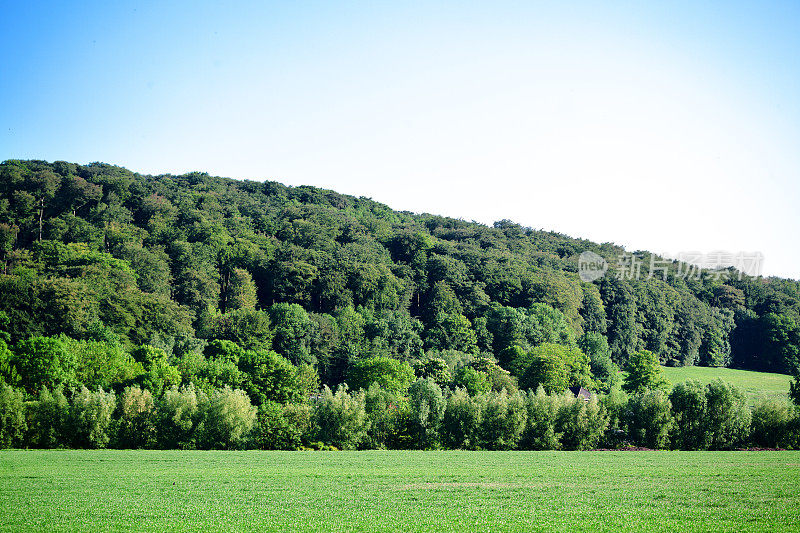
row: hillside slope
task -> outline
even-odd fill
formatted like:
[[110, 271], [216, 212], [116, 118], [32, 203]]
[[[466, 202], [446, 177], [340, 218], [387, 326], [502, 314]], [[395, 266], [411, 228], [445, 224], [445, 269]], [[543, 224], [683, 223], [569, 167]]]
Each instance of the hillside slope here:
[[[431, 352], [488, 353], [505, 365], [514, 346], [523, 349], [548, 341], [582, 345], [607, 342], [613, 360], [621, 365], [634, 350], [650, 349], [667, 365], [717, 365], [788, 373], [796, 366], [800, 345], [800, 283], [791, 280], [742, 276], [733, 271], [685, 276], [686, 264], [669, 262], [665, 275], [630, 277], [616, 267], [624, 248], [526, 228], [506, 220], [490, 226], [432, 215], [399, 212], [374, 201], [311, 187], [288, 187], [275, 182], [241, 181], [202, 174], [144, 176], [112, 165], [12, 160], [0, 164], [0, 309], [7, 317], [11, 343], [31, 336], [64, 334], [77, 339], [118, 337], [126, 346], [155, 345], [178, 358], [213, 338], [228, 338], [252, 347], [269, 346], [295, 363], [312, 363], [326, 382], [337, 383], [350, 363], [373, 353], [409, 361]], [[578, 276], [578, 256], [587, 250], [596, 253], [611, 265], [606, 275], [588, 284]], [[652, 254], [636, 251], [634, 256], [647, 266]]]

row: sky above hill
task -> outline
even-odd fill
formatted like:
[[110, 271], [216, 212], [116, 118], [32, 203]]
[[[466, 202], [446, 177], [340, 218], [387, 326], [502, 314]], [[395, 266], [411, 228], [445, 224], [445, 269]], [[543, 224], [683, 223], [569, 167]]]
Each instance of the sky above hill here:
[[381, 201], [396, 209], [442, 214], [487, 223], [507, 218], [528, 226], [675, 256], [683, 252], [762, 252], [764, 274], [800, 277], [800, 2], [409, 2], [168, 2], [4, 2], [0, 32], [0, 158], [111, 162], [142, 173], [180, 173], [197, 170], [224, 176], [320, 186]]

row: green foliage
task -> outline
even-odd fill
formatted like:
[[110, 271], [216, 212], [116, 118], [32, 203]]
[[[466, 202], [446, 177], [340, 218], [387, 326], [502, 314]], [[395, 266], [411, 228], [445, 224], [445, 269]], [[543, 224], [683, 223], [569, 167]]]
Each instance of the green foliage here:
[[303, 425], [297, 423], [297, 419], [286, 413], [288, 407], [271, 401], [266, 401], [259, 406], [257, 420], [254, 430], [254, 442], [259, 449], [268, 450], [295, 450], [301, 448], [303, 434], [306, 429]]
[[455, 386], [463, 388], [469, 395], [474, 396], [490, 391], [492, 388], [487, 374], [479, 371], [469, 365], [458, 369], [454, 382]]
[[219, 339], [214, 339], [209, 341], [203, 352], [206, 357], [232, 363], [237, 366], [240, 360], [244, 355], [245, 350], [235, 343], [229, 340]]
[[152, 447], [156, 440], [156, 407], [154, 399], [149, 390], [142, 390], [137, 386], [126, 387], [120, 396], [117, 409], [119, 413], [116, 438], [116, 447], [125, 448], [145, 448]]
[[669, 441], [669, 435], [673, 422], [670, 399], [664, 391], [658, 390], [650, 390], [643, 393], [637, 394], [629, 400], [624, 418], [628, 429], [628, 435], [637, 445], [655, 449], [667, 448]]
[[306, 400], [310, 395], [318, 393], [320, 389], [320, 378], [313, 366], [308, 364], [300, 364], [296, 369], [296, 381], [302, 398]]
[[383, 388], [395, 392], [404, 392], [414, 380], [414, 371], [408, 363], [385, 357], [375, 357], [353, 361], [348, 370], [346, 381], [351, 390], [368, 389], [372, 383], [376, 383]]
[[596, 448], [608, 424], [608, 419], [602, 407], [594, 396], [588, 403], [582, 399], [565, 394], [557, 415], [556, 432], [561, 435], [561, 443], [563, 448], [573, 450], [583, 450]]
[[731, 355], [730, 334], [735, 325], [734, 316], [734, 312], [728, 309], [724, 309], [713, 308], [711, 314], [711, 319], [707, 327], [704, 332], [702, 343], [700, 347], [698, 364], [711, 367], [726, 367], [730, 365], [731, 361]]
[[566, 353], [569, 349], [563, 346], [555, 344], [544, 344], [535, 348], [525, 355], [523, 360], [518, 359], [515, 363], [515, 367], [523, 369], [520, 379], [520, 385], [525, 389], [534, 389], [541, 386], [549, 393], [561, 393], [569, 386], [569, 373], [565, 363]]
[[162, 357], [150, 362], [148, 371], [140, 378], [143, 388], [150, 390], [156, 397], [160, 397], [163, 391], [167, 388], [174, 386], [180, 385], [182, 377], [178, 368], [168, 363], [166, 357]]
[[161, 448], [172, 449], [193, 449], [196, 445], [196, 439], [195, 430], [201, 421], [202, 409], [207, 403], [207, 399], [203, 393], [196, 390], [192, 383], [180, 389], [175, 386], [165, 390], [157, 409], [158, 444]]
[[269, 311], [270, 319], [274, 329], [273, 348], [294, 364], [309, 363], [315, 362], [309, 348], [310, 336], [312, 324], [307, 312], [298, 304], [279, 303], [272, 306]]
[[0, 339], [0, 384], [5, 383], [13, 386], [17, 386], [21, 383], [22, 379], [18, 373], [14, 364], [14, 354], [8, 347], [5, 340]]
[[270, 317], [266, 312], [249, 309], [237, 309], [230, 312], [211, 317], [206, 328], [205, 337], [211, 339], [229, 340], [247, 350], [257, 350], [272, 349], [273, 332], [270, 326]]
[[[244, 389], [253, 404], [279, 403], [284, 417], [297, 415], [302, 445], [310, 445], [314, 431], [300, 413], [322, 381], [333, 387], [354, 377], [363, 361], [380, 360], [382, 365], [402, 368], [403, 377], [376, 381], [400, 392], [410, 380], [407, 362], [420, 361], [416, 372], [442, 389], [454, 381], [485, 400], [516, 396], [518, 385], [560, 393], [571, 384], [610, 394], [600, 401], [610, 416], [608, 437], [626, 426], [617, 392], [617, 364], [629, 371], [625, 388], [638, 394], [663, 387], [656, 364], [727, 366], [794, 373], [800, 360], [800, 286], [796, 281], [732, 276], [726, 282], [703, 271], [696, 280], [679, 276], [682, 263], [669, 264], [663, 278], [626, 279], [614, 270], [595, 283], [582, 283], [575, 273], [577, 255], [590, 249], [613, 264], [625, 250], [500, 221], [492, 227], [441, 217], [397, 212], [369, 200], [311, 188], [229, 180], [201, 174], [142, 176], [111, 165], [8, 161], [0, 165], [0, 381], [41, 397], [28, 403], [26, 446], [103, 445], [102, 430], [90, 439], [86, 414], [78, 441], [62, 415], [64, 402], [84, 396], [79, 387], [117, 391], [136, 386], [152, 395], [157, 431], [135, 446], [194, 446], [204, 434], [203, 412], [217, 388]], [[368, 436], [357, 445], [435, 447], [444, 443], [435, 393], [403, 399], [393, 390], [373, 393]], [[673, 391], [673, 447], [734, 447], [741, 443], [743, 411], [713, 387], [699, 397], [696, 389]], [[545, 414], [541, 432], [522, 435], [520, 446], [587, 446], [578, 428], [595, 427], [602, 416], [565, 398], [558, 423]], [[476, 410], [475, 428], [451, 438], [465, 448], [482, 446], [477, 434], [486, 406], [470, 399]], [[99, 413], [104, 400], [92, 396], [85, 413]], [[508, 439], [491, 437], [484, 446], [507, 447]], [[275, 409], [269, 408], [275, 427], [284, 427]], [[134, 430], [120, 429], [125, 441], [134, 440]], [[646, 265], [651, 254], [637, 251], [636, 258]], [[747, 387], [751, 397], [767, 378]], [[779, 386], [775, 397], [786, 395], [786, 379]], [[524, 405], [532, 428], [529, 393]], [[227, 445], [201, 439], [201, 446]], [[631, 406], [655, 417], [636, 401]], [[786, 423], [786, 434], [793, 432], [793, 418]], [[800, 398], [796, 382], [791, 394]]]
[[631, 354], [625, 366], [626, 375], [622, 388], [626, 391], [632, 393], [643, 393], [649, 390], [655, 390], [668, 388], [669, 384], [664, 377], [657, 356], [648, 350], [640, 350]]
[[245, 446], [256, 420], [256, 408], [252, 406], [250, 400], [245, 392], [241, 390], [236, 390], [225, 387], [214, 392], [200, 408], [204, 413], [202, 427], [198, 428], [198, 447], [212, 449], [237, 449]]
[[619, 368], [612, 360], [609, 346], [606, 338], [602, 334], [593, 331], [589, 331], [582, 336], [578, 343], [580, 349], [589, 356], [591, 373], [594, 379], [594, 385], [601, 392], [609, 392], [617, 385], [620, 379], [619, 374]]
[[479, 372], [485, 374], [493, 391], [498, 392], [505, 390], [509, 393], [514, 393], [519, 389], [517, 383], [516, 378], [511, 375], [510, 372], [499, 366], [495, 360], [486, 356], [478, 356], [471, 361], [470, 366]]
[[746, 404], [746, 398], [743, 392], [731, 384], [717, 379], [706, 386], [706, 397], [707, 413], [706, 422], [711, 434], [711, 449], [730, 449], [740, 445], [747, 440], [751, 418], [751, 414]]
[[439, 386], [432, 379], [418, 379], [409, 387], [409, 395], [411, 407], [411, 415], [410, 426], [415, 445], [421, 449], [429, 449], [436, 448], [439, 443], [439, 428], [446, 406], [446, 401]]
[[363, 391], [350, 394], [344, 386], [337, 389], [335, 394], [326, 386], [314, 406], [314, 425], [316, 429], [316, 438], [323, 443], [334, 446], [339, 449], [355, 449], [366, 439], [369, 422], [365, 409], [365, 395]]
[[575, 346], [574, 330], [570, 327], [568, 320], [562, 312], [543, 303], [534, 303], [527, 311], [527, 317], [525, 327], [525, 337], [532, 346], [537, 346], [544, 343], [552, 343], [561, 344], [567, 346]]
[[608, 448], [617, 448], [627, 443], [626, 418], [628, 409], [629, 397], [625, 392], [618, 388], [614, 388], [609, 393], [599, 397], [599, 402], [608, 417], [608, 426], [600, 442], [601, 447]]
[[74, 355], [75, 363], [75, 380], [80, 383], [90, 388], [102, 387], [107, 388], [133, 380], [145, 372], [144, 367], [140, 364], [117, 342], [89, 340], [77, 340], [64, 336], [58, 337], [64, 346], [65, 350]]
[[606, 310], [609, 324], [607, 334], [613, 360], [618, 364], [624, 364], [630, 356], [636, 351], [639, 341], [639, 327], [636, 320], [637, 314], [636, 296], [629, 282], [623, 279], [618, 279], [614, 276], [605, 276], [600, 280], [599, 288]]
[[16, 369], [20, 377], [20, 383], [30, 394], [44, 386], [51, 388], [64, 384], [73, 384], [75, 377], [75, 357], [64, 345], [59, 339], [51, 337], [33, 337], [18, 343], [14, 350], [13, 365]]
[[416, 363], [414, 367], [415, 374], [419, 377], [432, 379], [440, 386], [447, 386], [453, 379], [448, 366], [444, 359], [437, 357], [432, 357]]
[[435, 283], [428, 298], [426, 347], [436, 350], [451, 349], [462, 351], [466, 353], [477, 353], [477, 338], [470, 322], [462, 313], [462, 306], [455, 293], [446, 282], [440, 281]]
[[[198, 174], [142, 176], [111, 165], [8, 161], [0, 164], [0, 307], [14, 327], [0, 326], [10, 337], [6, 342], [64, 334], [75, 339], [94, 339], [92, 330], [99, 322], [118, 337], [123, 349], [168, 338], [193, 340], [195, 326], [202, 338], [232, 340], [246, 349], [275, 350], [295, 363], [313, 363], [326, 383], [340, 384], [349, 363], [367, 354], [405, 359], [420, 358], [423, 338], [428, 348], [476, 353], [485, 349], [506, 368], [523, 353], [545, 342], [572, 346], [579, 333], [606, 335], [612, 360], [623, 366], [634, 352], [646, 348], [668, 365], [706, 364], [791, 372], [800, 355], [800, 291], [795, 280], [740, 278], [724, 282], [705, 274], [689, 281], [678, 274], [687, 265], [671, 264], [662, 279], [649, 276], [629, 280], [613, 271], [594, 284], [582, 283], [574, 273], [576, 256], [589, 249], [613, 263], [625, 250], [609, 244], [600, 245], [550, 232], [536, 231], [505, 220], [490, 227], [442, 217], [395, 212], [382, 204], [307, 187], [289, 188], [276, 183], [256, 184]], [[108, 364], [100, 376], [75, 376], [91, 387], [130, 381], [130, 374], [107, 375], [117, 364], [111, 351], [94, 345], [99, 365]], [[607, 359], [584, 344], [601, 390], [613, 388]], [[24, 373], [0, 356], [0, 370], [12, 384]], [[264, 310], [276, 305], [281, 324], [275, 324], [276, 346]], [[637, 251], [636, 258], [645, 266], [651, 254]]]
[[768, 399], [761, 399], [755, 406], [752, 411], [750, 441], [757, 446], [773, 448], [778, 447], [790, 447], [794, 445], [792, 437], [787, 430], [793, 419], [799, 415], [791, 408], [789, 403]]
[[246, 270], [242, 269], [233, 269], [229, 276], [227, 285], [223, 291], [224, 310], [249, 309], [255, 309], [257, 302], [257, 288], [250, 273]]
[[796, 405], [800, 406], [800, 371], [794, 375], [793, 379], [790, 383], [789, 393], [789, 397]]
[[408, 431], [410, 412], [410, 405], [408, 399], [402, 394], [382, 388], [374, 382], [365, 393], [365, 409], [368, 421], [367, 447], [376, 449], [408, 447], [410, 438]]
[[82, 386], [73, 396], [71, 401], [69, 414], [70, 433], [73, 439], [73, 446], [81, 448], [105, 448], [112, 439], [112, 418], [116, 404], [116, 398], [113, 392], [105, 392], [100, 388], [93, 392]]
[[240, 367], [245, 374], [243, 386], [256, 405], [269, 401], [283, 403], [300, 401], [303, 397], [305, 383], [299, 382], [297, 370], [287, 359], [272, 351], [262, 351], [246, 351], [240, 362]]
[[699, 381], [689, 380], [674, 386], [669, 396], [674, 417], [674, 421], [672, 441], [673, 447], [685, 450], [691, 450], [706, 449], [710, 446], [712, 437], [708, 424], [706, 389]]
[[532, 389], [528, 391], [525, 405], [527, 413], [527, 423], [521, 438], [520, 446], [524, 449], [535, 450], [557, 450], [561, 448], [561, 438], [562, 434], [558, 425], [558, 415], [564, 401], [565, 396], [554, 394], [548, 395], [540, 384], [535, 393]]
[[526, 423], [527, 415], [525, 396], [519, 392], [509, 394], [504, 390], [498, 393], [490, 392], [482, 395], [476, 399], [481, 405], [480, 409], [481, 413], [478, 434], [478, 440], [482, 448], [492, 450], [509, 450], [517, 447]]
[[778, 314], [773, 312], [767, 314], [761, 318], [761, 327], [765, 340], [765, 344], [758, 358], [760, 370], [771, 372], [792, 373], [800, 369], [800, 326], [796, 317], [788, 314]]
[[458, 388], [448, 397], [441, 425], [441, 435], [442, 443], [445, 447], [453, 449], [477, 449], [479, 445], [478, 429], [481, 421], [481, 404], [468, 391], [462, 388]]
[[39, 448], [49, 448], [66, 447], [72, 443], [72, 433], [74, 429], [70, 422], [70, 408], [69, 403], [61, 387], [57, 388], [53, 391], [43, 387], [39, 393], [37, 399], [29, 403], [27, 410], [28, 428], [27, 444], [32, 447]]
[[6, 384], [0, 384], [0, 449], [4, 448], [17, 447], [21, 444], [24, 435], [27, 429], [27, 423], [25, 415], [25, 410], [23, 401], [24, 397], [21, 391], [17, 390]]
[[589, 358], [579, 348], [556, 344], [547, 343], [537, 346], [514, 361], [513, 367], [520, 376], [520, 386], [525, 389], [535, 389], [541, 384], [547, 392], [561, 392], [570, 386], [577, 386], [592, 387], [592, 381], [590, 373]]

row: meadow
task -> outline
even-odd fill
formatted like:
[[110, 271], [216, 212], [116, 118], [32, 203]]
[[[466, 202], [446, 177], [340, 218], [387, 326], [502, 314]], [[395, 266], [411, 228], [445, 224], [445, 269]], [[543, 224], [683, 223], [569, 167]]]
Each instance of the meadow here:
[[783, 374], [751, 371], [727, 368], [692, 366], [685, 367], [662, 367], [666, 378], [672, 385], [691, 379], [700, 381], [701, 383], [706, 384], [716, 379], [720, 378], [733, 384], [745, 392], [748, 396], [751, 406], [761, 397], [784, 400], [788, 398], [789, 385], [791, 381], [791, 376]]
[[800, 452], [459, 452], [370, 451], [361, 452], [77, 451], [0, 451], [0, 531], [222, 531], [226, 530], [303, 531], [735, 531], [800, 531]]

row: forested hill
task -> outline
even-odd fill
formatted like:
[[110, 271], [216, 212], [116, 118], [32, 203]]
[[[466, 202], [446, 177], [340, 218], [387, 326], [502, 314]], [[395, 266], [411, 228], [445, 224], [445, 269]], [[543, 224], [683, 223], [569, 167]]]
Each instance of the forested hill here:
[[[116, 342], [130, 352], [145, 344], [164, 350], [176, 367], [193, 354], [201, 354], [208, 339], [230, 339], [246, 349], [272, 349], [296, 364], [311, 363], [325, 383], [338, 384], [353, 361], [377, 354], [414, 362], [435, 353], [444, 360], [476, 354], [492, 355], [504, 368], [513, 367], [514, 355], [547, 341], [582, 348], [599, 365], [600, 352], [608, 351], [618, 365], [639, 349], [650, 349], [664, 364], [732, 366], [789, 373], [797, 363], [800, 346], [800, 284], [789, 279], [740, 277], [734, 270], [686, 277], [687, 264], [670, 263], [666, 277], [647, 275], [650, 253], [636, 252], [643, 269], [638, 279], [616, 269], [623, 248], [526, 228], [506, 220], [490, 226], [432, 215], [399, 212], [379, 203], [312, 187], [288, 187], [275, 182], [240, 181], [201, 174], [148, 176], [105, 164], [79, 165], [65, 162], [5, 161], [0, 168], [0, 311], [9, 346], [33, 337], [62, 336], [62, 340]], [[588, 249], [605, 258], [611, 266], [605, 276], [589, 284], [579, 280], [578, 255]]]

